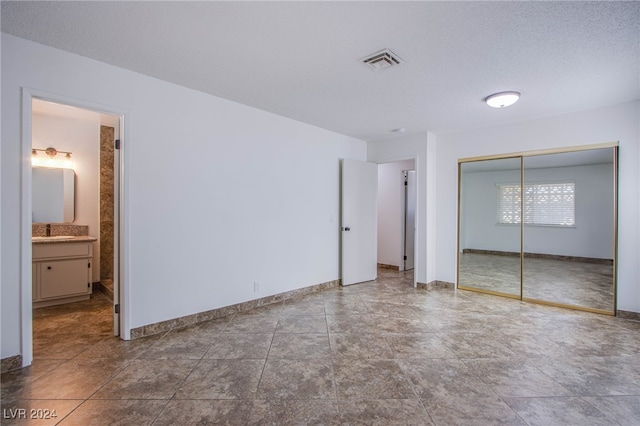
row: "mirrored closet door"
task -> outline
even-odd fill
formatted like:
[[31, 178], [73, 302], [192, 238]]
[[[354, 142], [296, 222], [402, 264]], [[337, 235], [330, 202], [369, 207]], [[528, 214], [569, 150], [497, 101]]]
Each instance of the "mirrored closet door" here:
[[609, 144], [580, 150], [527, 153], [508, 158], [479, 158], [459, 160], [459, 221], [458, 288], [518, 298], [523, 300], [614, 315], [615, 311], [615, 258], [616, 236], [617, 144]]
[[[521, 177], [521, 157], [512, 158], [492, 159], [459, 163], [459, 261], [458, 288], [477, 290], [510, 297], [521, 298], [521, 231], [517, 224], [520, 220], [519, 203], [519, 192]], [[503, 185], [505, 193], [503, 197], [511, 203], [510, 207], [504, 205], [502, 209], [495, 204], [499, 201], [498, 193], [501, 189], [499, 185]]]

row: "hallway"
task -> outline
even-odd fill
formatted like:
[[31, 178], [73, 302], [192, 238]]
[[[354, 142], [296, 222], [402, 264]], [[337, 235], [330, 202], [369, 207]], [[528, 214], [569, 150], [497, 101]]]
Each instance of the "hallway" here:
[[[72, 314], [60, 306], [36, 310], [33, 329], [48, 333], [49, 338], [36, 338], [33, 366], [2, 375], [2, 413], [21, 408], [56, 410], [56, 421], [36, 421], [32, 424], [101, 425], [116, 423], [141, 425], [246, 424], [451, 424], [608, 425], [640, 424], [640, 322], [528, 303], [471, 292], [438, 289], [429, 291], [412, 289], [412, 274], [380, 269], [377, 282], [341, 287], [139, 340], [122, 341], [111, 336], [111, 324], [104, 322], [112, 303], [103, 295], [95, 294], [91, 301], [75, 304]], [[2, 424], [25, 424], [4, 417]]]

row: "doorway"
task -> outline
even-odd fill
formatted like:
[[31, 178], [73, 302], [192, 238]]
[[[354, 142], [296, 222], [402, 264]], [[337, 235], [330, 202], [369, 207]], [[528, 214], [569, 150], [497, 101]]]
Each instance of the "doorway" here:
[[[64, 329], [70, 348], [75, 346], [79, 349], [87, 343], [92, 343], [91, 333], [97, 330], [101, 340], [106, 335], [124, 335], [120, 321], [121, 283], [121, 199], [123, 183], [121, 168], [122, 151], [113, 146], [123, 138], [123, 115], [95, 105], [84, 104], [25, 90], [23, 94], [23, 153], [42, 155], [50, 147], [55, 147], [59, 153], [69, 153], [67, 166], [73, 170], [75, 195], [72, 199], [73, 218], [61, 220], [39, 218], [38, 223], [32, 221], [36, 195], [32, 174], [36, 167], [24, 162], [22, 193], [23, 197], [23, 247], [22, 256], [23, 272], [34, 262], [31, 235], [43, 226], [51, 236], [69, 235], [74, 236], [87, 235], [96, 239], [90, 246], [89, 259], [89, 300], [74, 302], [74, 298], [50, 300], [34, 308], [32, 299], [36, 294], [36, 269], [28, 268], [31, 274], [23, 274], [22, 306], [23, 366], [31, 364], [35, 350], [40, 351], [46, 342], [38, 337], [38, 333], [51, 332], [52, 317], [64, 325], [52, 330]], [[78, 340], [79, 330], [90, 330], [90, 334], [85, 333], [86, 343]], [[89, 317], [92, 324], [86, 325]]]
[[378, 164], [378, 268], [399, 271], [408, 271], [413, 270], [414, 266], [416, 215], [416, 186], [415, 159]]

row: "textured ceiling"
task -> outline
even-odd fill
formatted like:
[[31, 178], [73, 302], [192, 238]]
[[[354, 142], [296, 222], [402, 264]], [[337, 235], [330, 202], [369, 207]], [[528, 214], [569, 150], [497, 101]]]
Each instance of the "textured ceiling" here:
[[[389, 130], [402, 127], [409, 134], [425, 131], [446, 133], [600, 107], [640, 99], [640, 2], [619, 2], [325, 2], [10, 2], [2, 1], [1, 31], [21, 37], [362, 139], [369, 140], [393, 137]], [[402, 65], [377, 72], [358, 62], [360, 58], [388, 47], [405, 61]], [[489, 108], [482, 101], [488, 94], [506, 90], [521, 91], [522, 99], [514, 106], [501, 110]]]

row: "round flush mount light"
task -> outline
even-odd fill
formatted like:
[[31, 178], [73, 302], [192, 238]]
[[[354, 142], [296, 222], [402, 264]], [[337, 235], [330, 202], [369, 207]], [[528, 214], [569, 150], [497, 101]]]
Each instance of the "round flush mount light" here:
[[504, 92], [496, 93], [489, 96], [485, 98], [485, 102], [490, 106], [496, 108], [503, 108], [512, 105], [519, 100], [520, 94], [519, 92], [511, 91], [506, 91]]
[[407, 130], [404, 128], [396, 128], [391, 130], [390, 131], [390, 132], [395, 133], [403, 133]]

